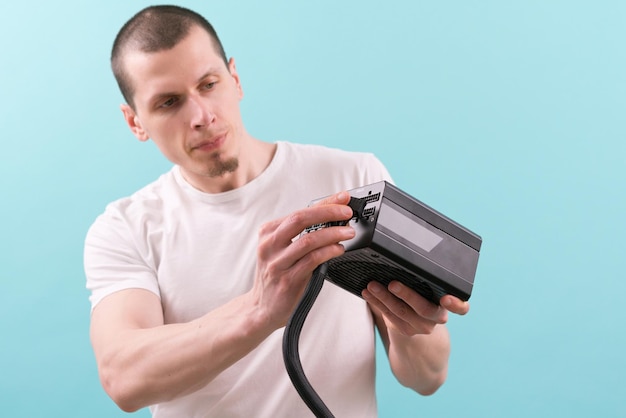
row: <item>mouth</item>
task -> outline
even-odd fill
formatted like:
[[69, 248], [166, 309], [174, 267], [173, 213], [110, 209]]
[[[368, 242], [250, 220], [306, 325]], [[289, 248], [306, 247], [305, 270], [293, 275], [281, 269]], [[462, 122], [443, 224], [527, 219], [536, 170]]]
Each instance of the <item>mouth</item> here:
[[219, 134], [208, 139], [204, 139], [191, 146], [191, 151], [195, 151], [210, 152], [214, 151], [221, 147], [225, 141], [226, 137], [226, 134]]

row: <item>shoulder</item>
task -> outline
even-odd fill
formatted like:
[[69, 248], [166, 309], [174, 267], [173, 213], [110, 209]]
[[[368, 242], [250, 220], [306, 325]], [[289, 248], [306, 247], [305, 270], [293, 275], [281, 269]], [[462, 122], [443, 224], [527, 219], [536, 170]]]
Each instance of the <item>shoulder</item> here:
[[130, 195], [111, 202], [106, 206], [103, 212], [95, 220], [91, 226], [88, 233], [88, 237], [92, 235], [107, 235], [122, 229], [129, 229], [133, 230], [137, 225], [145, 225], [149, 222], [159, 222], [164, 204], [172, 194], [176, 183], [173, 170], [162, 175], [155, 181], [147, 185]]
[[282, 176], [282, 185], [287, 188], [291, 185], [295, 189], [302, 188], [302, 184], [306, 184], [306, 194], [312, 198], [327, 195], [343, 190], [347, 190], [383, 180], [392, 181], [390, 174], [382, 163], [373, 153], [349, 151], [320, 145], [302, 144], [297, 144], [289, 142], [279, 142], [278, 149], [280, 154], [278, 166]]
[[339, 167], [343, 165], [347, 167], [358, 166], [364, 169], [374, 167], [383, 166], [382, 162], [371, 152], [343, 150], [338, 148], [314, 144], [302, 144], [290, 142], [278, 142], [279, 146], [284, 152], [286, 157], [294, 161], [308, 161], [325, 166], [330, 166]]
[[356, 158], [369, 155], [373, 157], [373, 154], [364, 152], [351, 151], [319, 144], [308, 144], [283, 141], [278, 141], [279, 146], [288, 152], [297, 155], [320, 156], [335, 156], [347, 158]]

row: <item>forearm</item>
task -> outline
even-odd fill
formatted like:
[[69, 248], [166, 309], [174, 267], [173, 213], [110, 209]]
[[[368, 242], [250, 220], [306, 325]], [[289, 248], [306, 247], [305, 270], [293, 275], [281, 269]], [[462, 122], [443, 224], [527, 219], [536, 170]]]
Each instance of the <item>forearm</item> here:
[[[172, 399], [195, 391], [206, 385], [224, 370], [249, 353], [273, 331], [249, 302], [244, 295], [196, 320], [186, 323], [144, 327], [144, 323], [122, 329], [114, 327], [115, 335], [100, 332], [97, 336], [92, 335], [101, 378], [103, 386], [112, 399], [125, 411], [133, 411], [145, 406]], [[116, 321], [109, 316], [98, 318], [96, 308], [92, 321]], [[102, 323], [96, 324], [99, 328], [103, 328]]]
[[432, 394], [443, 384], [447, 376], [448, 362], [450, 351], [450, 341], [448, 331], [445, 325], [448, 319], [448, 311], [462, 316], [469, 311], [469, 304], [451, 295], [443, 295], [440, 305], [435, 305], [402, 283], [393, 281], [387, 288], [373, 280], [362, 293], [363, 298], [370, 304], [375, 320], [389, 357], [391, 367], [398, 380], [404, 385], [411, 388], [424, 395]]
[[386, 343], [391, 369], [400, 383], [424, 395], [429, 395], [435, 392], [444, 382], [447, 376], [448, 362], [450, 350], [449, 334], [445, 325], [436, 325], [431, 334], [421, 334], [410, 336], [406, 336], [391, 328], [388, 329], [388, 339]]

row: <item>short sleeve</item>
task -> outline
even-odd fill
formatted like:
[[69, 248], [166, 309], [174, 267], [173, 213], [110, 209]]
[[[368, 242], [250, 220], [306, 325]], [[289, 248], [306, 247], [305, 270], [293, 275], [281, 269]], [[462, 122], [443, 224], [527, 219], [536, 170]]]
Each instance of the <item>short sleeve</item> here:
[[122, 211], [112, 203], [96, 220], [89, 229], [85, 239], [84, 254], [84, 266], [86, 277], [86, 287], [91, 293], [89, 298], [92, 311], [98, 303], [107, 296], [118, 291], [134, 288], [146, 289], [160, 296], [156, 273], [156, 267], [145, 249], [147, 244], [130, 224]]

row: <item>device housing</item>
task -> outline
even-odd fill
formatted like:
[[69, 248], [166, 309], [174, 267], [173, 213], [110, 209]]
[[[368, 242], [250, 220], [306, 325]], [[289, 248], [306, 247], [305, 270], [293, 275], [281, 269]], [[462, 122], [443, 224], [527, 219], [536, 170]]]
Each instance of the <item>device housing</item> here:
[[[350, 205], [355, 213], [349, 224], [357, 231], [354, 238], [341, 242], [346, 250], [344, 254], [329, 261], [325, 279], [360, 297], [369, 282], [375, 280], [386, 286], [393, 280], [398, 280], [413, 289], [436, 305], [444, 294], [450, 294], [467, 301], [471, 295], [482, 241], [481, 237], [401, 190], [389, 182], [383, 181], [348, 191], [352, 197]], [[321, 228], [332, 226], [338, 223], [314, 224], [302, 233], [309, 233]], [[316, 199], [312, 204], [322, 199]]]

